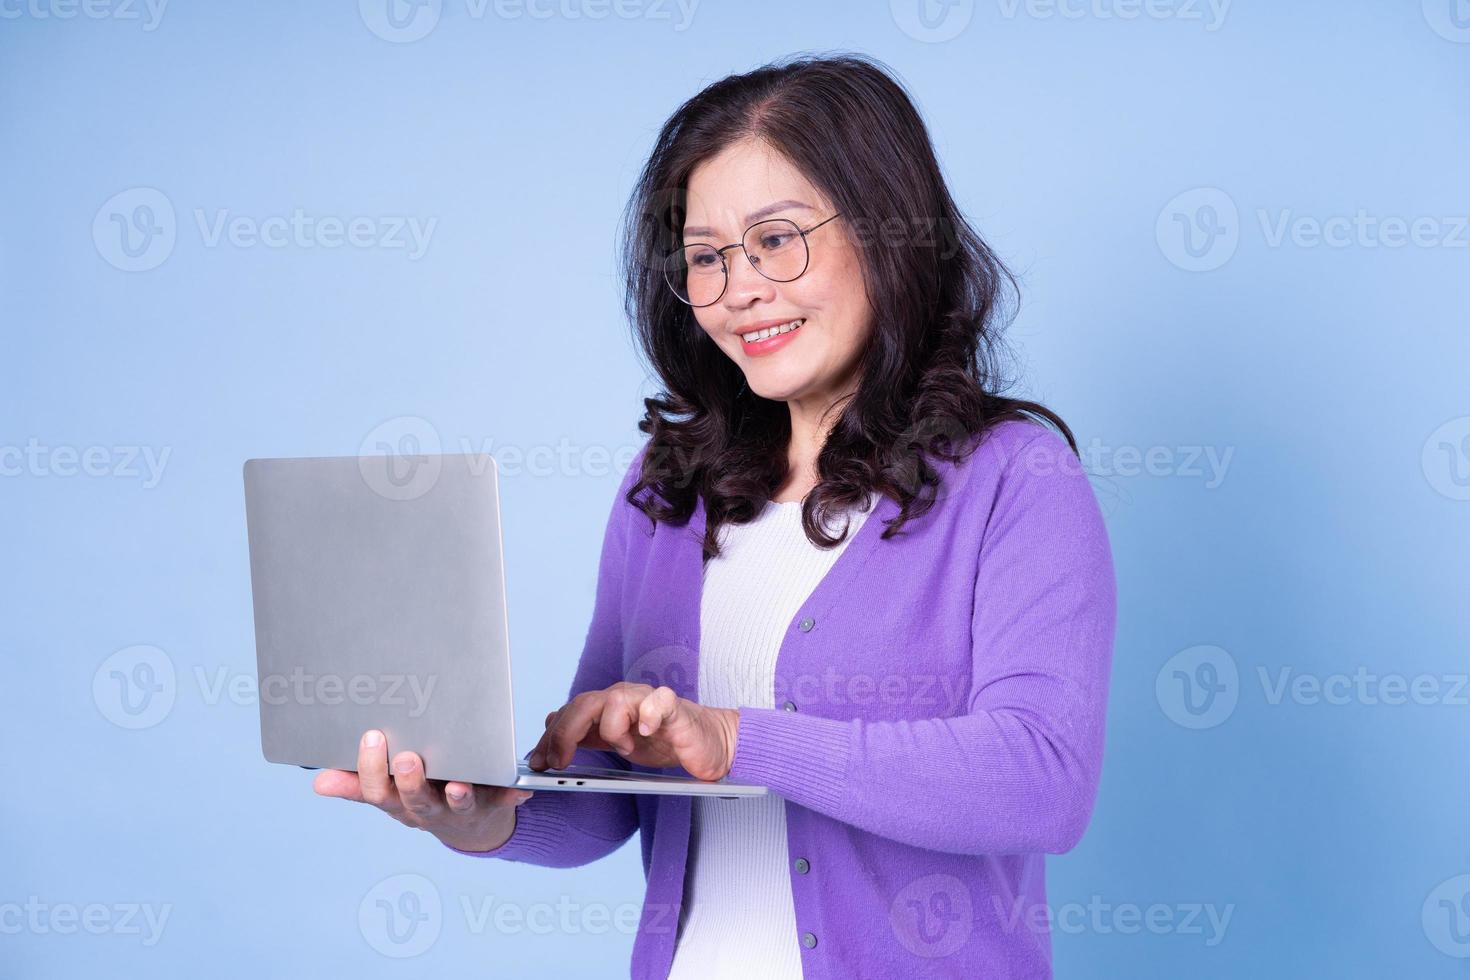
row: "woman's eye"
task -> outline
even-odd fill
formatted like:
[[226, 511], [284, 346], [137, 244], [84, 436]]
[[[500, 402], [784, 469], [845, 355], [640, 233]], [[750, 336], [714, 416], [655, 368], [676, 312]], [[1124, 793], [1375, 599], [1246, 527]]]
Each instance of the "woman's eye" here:
[[763, 236], [761, 240], [761, 247], [766, 250], [775, 250], [785, 245], [792, 236], [788, 234], [778, 233], [774, 233]]

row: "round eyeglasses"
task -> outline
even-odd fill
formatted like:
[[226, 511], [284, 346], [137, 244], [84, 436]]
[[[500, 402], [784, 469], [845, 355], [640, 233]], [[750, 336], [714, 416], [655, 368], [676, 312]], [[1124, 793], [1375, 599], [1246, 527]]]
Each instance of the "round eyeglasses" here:
[[839, 213], [805, 229], [799, 228], [793, 220], [783, 218], [767, 219], [751, 225], [742, 236], [741, 241], [719, 248], [706, 244], [692, 244], [666, 252], [665, 277], [671, 289], [680, 300], [693, 307], [706, 307], [718, 301], [727, 287], [729, 275], [724, 253], [730, 249], [740, 247], [755, 270], [770, 281], [789, 282], [799, 278], [807, 269], [810, 253], [806, 235], [837, 217]]

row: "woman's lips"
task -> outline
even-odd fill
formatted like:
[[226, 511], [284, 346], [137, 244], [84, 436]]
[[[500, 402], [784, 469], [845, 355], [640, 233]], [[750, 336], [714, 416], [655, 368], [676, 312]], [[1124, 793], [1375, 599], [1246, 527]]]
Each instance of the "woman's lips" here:
[[804, 321], [802, 325], [782, 334], [778, 334], [756, 342], [752, 343], [741, 340], [742, 348], [751, 357], [763, 356], [773, 353], [785, 346], [806, 326]]

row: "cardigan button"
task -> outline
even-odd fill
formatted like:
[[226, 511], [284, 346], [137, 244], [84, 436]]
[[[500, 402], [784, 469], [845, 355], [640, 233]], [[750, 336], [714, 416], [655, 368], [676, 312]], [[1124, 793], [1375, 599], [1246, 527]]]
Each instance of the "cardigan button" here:
[[810, 866], [809, 862], [804, 858], [798, 858], [795, 863], [795, 867], [798, 873], [803, 874], [808, 873]]
[[794, 702], [789, 700], [783, 703], [783, 709], [789, 712], [793, 712], [797, 710], [797, 707]]
[[817, 938], [812, 932], [805, 932], [802, 937], [802, 942], [805, 947], [809, 949], [814, 948], [817, 944]]
[[808, 618], [804, 618], [799, 622], [798, 627], [802, 632], [810, 632], [814, 625], [814, 620], [809, 617]]

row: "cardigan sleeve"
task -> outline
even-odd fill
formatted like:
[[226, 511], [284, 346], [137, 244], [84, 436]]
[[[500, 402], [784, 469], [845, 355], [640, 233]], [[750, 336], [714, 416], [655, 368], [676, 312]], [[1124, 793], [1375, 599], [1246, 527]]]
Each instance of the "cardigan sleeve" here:
[[[550, 867], [572, 867], [584, 865], [613, 853], [638, 829], [639, 821], [635, 798], [629, 794], [540, 791], [518, 807], [513, 834], [499, 848], [475, 852], [449, 848], [469, 856], [498, 858]], [[646, 446], [638, 452], [620, 484], [605, 526], [598, 573], [593, 615], [567, 700], [586, 690], [603, 689], [622, 679], [622, 589], [630, 506], [622, 499], [641, 469]], [[629, 769], [628, 762], [615, 753], [578, 747], [571, 764]]]
[[1088, 478], [1065, 440], [1048, 429], [1011, 454], [1002, 472], [982, 540], [971, 626], [973, 658], [969, 698], [963, 713], [947, 717], [892, 721], [838, 720], [775, 709], [741, 707], [731, 780], [764, 784], [785, 799], [874, 834], [926, 849], [973, 855], [1068, 851], [1078, 843], [1090, 818], [1099, 779], [1116, 610], [1115, 578], [1106, 529]]

